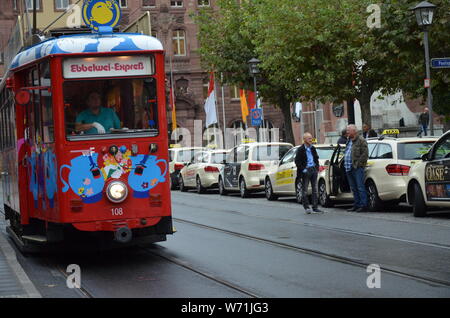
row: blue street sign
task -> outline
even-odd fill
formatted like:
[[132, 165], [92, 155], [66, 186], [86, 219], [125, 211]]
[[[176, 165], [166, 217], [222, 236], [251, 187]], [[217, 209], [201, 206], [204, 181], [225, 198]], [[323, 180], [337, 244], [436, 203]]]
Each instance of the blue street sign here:
[[262, 122], [262, 115], [263, 113], [261, 108], [255, 108], [251, 110], [251, 125], [253, 126], [257, 126], [257, 127], [261, 126]]
[[435, 58], [431, 59], [431, 67], [434, 68], [450, 68], [450, 58]]

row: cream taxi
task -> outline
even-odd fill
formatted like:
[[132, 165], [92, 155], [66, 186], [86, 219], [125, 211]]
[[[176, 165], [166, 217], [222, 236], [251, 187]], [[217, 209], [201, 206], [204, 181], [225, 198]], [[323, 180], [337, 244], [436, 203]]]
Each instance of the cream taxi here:
[[[265, 192], [267, 200], [275, 200], [282, 196], [296, 196], [297, 203], [302, 203], [302, 183], [297, 178], [297, 168], [295, 162], [295, 157], [300, 146], [296, 146], [288, 151], [280, 161], [279, 165], [274, 167], [265, 177]], [[334, 151], [336, 145], [330, 144], [315, 144], [314, 146], [319, 157], [319, 172], [326, 169], [325, 162], [330, 159]], [[311, 194], [311, 187], [309, 187], [308, 194]]]
[[179, 177], [179, 183], [180, 191], [184, 192], [188, 190], [188, 188], [196, 188], [198, 194], [205, 193], [210, 188], [214, 188], [218, 186], [218, 179], [219, 171], [223, 161], [224, 161], [229, 150], [212, 150], [208, 151], [201, 151], [195, 154], [190, 162], [181, 169]]
[[413, 206], [413, 213], [415, 217], [423, 217], [427, 215], [428, 207], [435, 207], [450, 208], [450, 129], [440, 137], [428, 152], [423, 155], [420, 161], [413, 166], [409, 172], [407, 180], [407, 202]]
[[239, 145], [231, 149], [225, 160], [218, 177], [219, 191], [220, 195], [225, 195], [230, 191], [239, 191], [242, 198], [248, 197], [251, 192], [264, 191], [264, 179], [266, 175], [274, 166], [278, 166], [280, 160], [293, 146], [292, 144], [279, 142], [253, 142]]
[[173, 144], [169, 149], [169, 156], [170, 160], [169, 164], [170, 180], [170, 186], [171, 190], [177, 189], [179, 185], [179, 174], [181, 170], [187, 163], [191, 161], [192, 157], [198, 152], [205, 150], [203, 147], [182, 147], [177, 144]]
[[[385, 203], [396, 203], [406, 201], [406, 184], [409, 172], [412, 166], [421, 160], [421, 156], [426, 153], [437, 139], [434, 137], [416, 138], [394, 138], [383, 135], [378, 138], [369, 138], [367, 142], [368, 144], [369, 156], [365, 172], [365, 185], [367, 190], [369, 211], [380, 211]], [[329, 168], [319, 173], [318, 181], [319, 201], [321, 205], [325, 207], [332, 206], [335, 201], [353, 201], [354, 199], [345, 173], [343, 157], [345, 150], [345, 146], [338, 145], [328, 164]]]

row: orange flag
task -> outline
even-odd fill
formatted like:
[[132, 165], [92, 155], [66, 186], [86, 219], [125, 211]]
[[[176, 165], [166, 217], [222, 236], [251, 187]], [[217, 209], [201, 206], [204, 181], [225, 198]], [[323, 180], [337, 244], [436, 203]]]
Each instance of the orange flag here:
[[175, 105], [173, 91], [172, 86], [171, 84], [170, 91], [170, 106], [172, 110], [172, 131], [175, 131], [177, 127], [176, 114], [176, 110]]
[[241, 89], [240, 90], [240, 100], [242, 116], [242, 119], [244, 123], [247, 123], [247, 117], [249, 114], [247, 102], [245, 94], [245, 90]]

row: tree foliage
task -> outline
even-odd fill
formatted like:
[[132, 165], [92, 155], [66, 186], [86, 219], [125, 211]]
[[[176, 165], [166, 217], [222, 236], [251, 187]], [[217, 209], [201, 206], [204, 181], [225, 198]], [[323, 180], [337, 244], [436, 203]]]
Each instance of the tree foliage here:
[[[204, 11], [196, 18], [200, 28], [200, 54], [205, 66], [225, 73], [225, 83], [250, 85], [251, 79], [248, 73], [247, 61], [256, 55], [262, 62], [261, 93], [267, 99], [281, 106], [280, 96], [288, 103], [299, 99], [327, 101], [333, 102], [357, 98], [361, 103], [363, 122], [371, 123], [370, 98], [375, 91], [379, 90], [388, 95], [402, 90], [413, 97], [424, 96], [423, 81], [425, 74], [423, 40], [423, 33], [417, 25], [414, 14], [411, 10], [419, 1], [403, 0], [385, 0], [381, 5], [381, 27], [369, 28], [367, 21], [372, 12], [367, 11], [373, 0], [255, 0], [251, 1], [219, 0], [219, 12]], [[450, 57], [450, 0], [432, 0], [438, 7], [433, 24], [430, 29], [430, 47], [431, 57]], [[450, 114], [449, 85], [449, 69], [432, 70], [432, 83], [435, 111], [441, 114]]]

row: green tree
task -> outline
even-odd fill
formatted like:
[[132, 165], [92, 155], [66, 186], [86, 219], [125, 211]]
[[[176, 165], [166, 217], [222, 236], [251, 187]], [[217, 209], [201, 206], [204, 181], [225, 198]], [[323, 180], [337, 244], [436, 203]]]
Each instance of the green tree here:
[[[219, 11], [215, 11], [208, 9], [200, 10], [198, 15], [193, 17], [199, 27], [198, 37], [200, 44], [199, 53], [201, 57], [202, 65], [205, 69], [212, 70], [223, 74], [223, 83], [236, 85], [242, 88], [253, 90], [253, 79], [249, 72], [248, 61], [254, 57], [261, 59], [256, 50], [251, 35], [247, 31], [246, 17], [251, 15], [252, 6], [247, 3], [240, 3], [234, 0], [218, 0]], [[263, 97], [264, 101], [275, 105], [282, 111], [285, 125], [286, 142], [295, 143], [291, 123], [291, 117], [290, 104], [296, 98], [298, 94], [292, 95], [289, 90], [285, 87], [283, 82], [272, 81], [271, 78], [264, 68], [261, 68], [261, 73], [258, 77], [258, 92]]]

